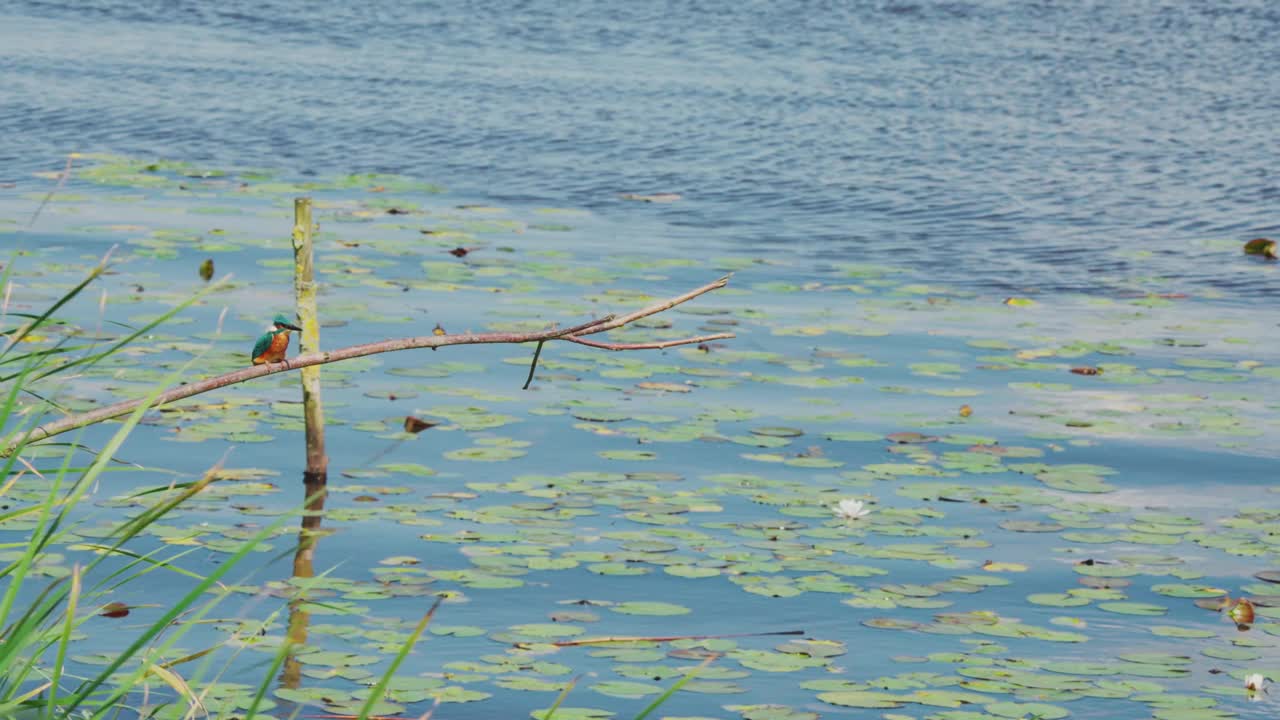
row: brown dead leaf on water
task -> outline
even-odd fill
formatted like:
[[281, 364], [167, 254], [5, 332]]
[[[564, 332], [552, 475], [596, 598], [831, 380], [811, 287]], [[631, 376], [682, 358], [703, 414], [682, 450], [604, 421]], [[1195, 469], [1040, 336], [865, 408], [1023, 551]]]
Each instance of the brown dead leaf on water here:
[[1276, 241], [1266, 238], [1255, 238], [1245, 243], [1243, 247], [1244, 253], [1250, 255], [1260, 255], [1272, 259], [1280, 258], [1280, 249], [1278, 249]]
[[404, 424], [404, 430], [415, 435], [425, 430], [438, 425], [439, 423], [424, 420], [420, 418], [411, 415], [405, 417]]
[[101, 608], [98, 614], [103, 617], [112, 618], [122, 618], [128, 616], [131, 610], [131, 606], [121, 602], [114, 601], [106, 604]]

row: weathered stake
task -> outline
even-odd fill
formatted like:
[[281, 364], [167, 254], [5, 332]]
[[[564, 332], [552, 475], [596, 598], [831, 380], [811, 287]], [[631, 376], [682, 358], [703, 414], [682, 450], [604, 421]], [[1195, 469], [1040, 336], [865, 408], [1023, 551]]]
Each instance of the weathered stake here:
[[[320, 352], [319, 325], [316, 303], [316, 289], [314, 278], [312, 236], [313, 230], [311, 197], [295, 197], [295, 220], [292, 237], [295, 260], [295, 286], [297, 313], [300, 328], [299, 347], [301, 354]], [[300, 371], [303, 394], [307, 466], [305, 479], [323, 485], [327, 480], [327, 457], [325, 453], [323, 410], [321, 400], [320, 366], [314, 365]]]

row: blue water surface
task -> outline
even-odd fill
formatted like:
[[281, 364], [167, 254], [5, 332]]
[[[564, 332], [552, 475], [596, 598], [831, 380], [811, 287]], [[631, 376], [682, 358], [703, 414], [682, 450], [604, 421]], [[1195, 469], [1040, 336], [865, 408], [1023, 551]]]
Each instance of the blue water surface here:
[[[716, 475], [739, 472], [876, 499], [875, 512], [936, 510], [924, 527], [979, 531], [992, 545], [956, 543], [956, 565], [892, 559], [865, 560], [891, 574], [855, 583], [938, 583], [994, 560], [1027, 565], [1012, 583], [956, 598], [946, 612], [994, 610], [1044, 628], [1076, 612], [1089, 620], [1087, 645], [1001, 637], [1010, 656], [1099, 660], [1127, 651], [1214, 648], [1152, 635], [1152, 623], [1211, 630], [1222, 646], [1237, 632], [1211, 612], [1147, 589], [1172, 577], [1135, 580], [1129, 598], [1169, 605], [1169, 616], [1152, 619], [1025, 603], [1025, 595], [1081, 588], [1077, 560], [1166, 552], [1140, 543], [1119, 549], [1001, 528], [1002, 520], [1095, 519], [1104, 532], [1123, 533], [1130, 516], [1086, 504], [1177, 514], [1261, 548], [1271, 536], [1278, 383], [1280, 355], [1266, 311], [1280, 292], [1276, 267], [1240, 255], [1240, 241], [1278, 231], [1275, 124], [1280, 105], [1280, 7], [1268, 2], [794, 2], [625, 3], [582, 0], [497, 3], [101, 0], [10, 0], [0, 6], [0, 221], [0, 248], [31, 251], [19, 269], [21, 311], [37, 307], [115, 242], [124, 242], [124, 274], [107, 278], [109, 318], [126, 324], [196, 286], [199, 241], [172, 257], [146, 254], [151, 231], [197, 232], [241, 246], [216, 258], [244, 284], [187, 314], [137, 366], [176, 368], [207, 340], [219, 362], [247, 349], [262, 320], [290, 306], [285, 200], [217, 193], [103, 189], [72, 175], [59, 200], [26, 228], [69, 153], [98, 152], [276, 172], [291, 181], [367, 172], [395, 173], [448, 187], [400, 227], [350, 215], [371, 193], [320, 191], [326, 301], [413, 322], [326, 326], [325, 346], [374, 341], [440, 321], [455, 331], [532, 316], [562, 320], [602, 308], [605, 288], [674, 295], [743, 262], [729, 292], [698, 300], [743, 321], [730, 349], [783, 356], [728, 365], [725, 383], [681, 373], [703, 361], [670, 352], [651, 361], [676, 366], [651, 379], [698, 386], [691, 396], [634, 392], [635, 380], [545, 367], [532, 392], [520, 393], [528, 348], [462, 348], [379, 359], [380, 369], [474, 361], [484, 372], [410, 381], [378, 370], [327, 381], [335, 511], [366, 509], [353, 497], [404, 484], [415, 502], [447, 496], [467, 513], [539, 499], [471, 486], [576, 472], [667, 472], [682, 476], [669, 492], [702, 494], [724, 508], [689, 525], [768, 560], [754, 533], [722, 522], [777, 523], [782, 543], [814, 541], [781, 528], [793, 519], [773, 492], [717, 493]], [[734, 633], [796, 629], [849, 646], [831, 675], [865, 681], [914, 669], [951, 673], [943, 652], [983, 652], [979, 640], [863, 628], [879, 615], [930, 620], [933, 609], [847, 607], [835, 592], [780, 599], [742, 592], [725, 577], [611, 576], [577, 570], [529, 572], [518, 591], [475, 590], [442, 611], [440, 622], [486, 629], [541, 622], [573, 599], [679, 601], [693, 612], [679, 618], [606, 616], [599, 633]], [[890, 442], [828, 442], [823, 433], [915, 431], [991, 435], [1005, 446], [1032, 446], [1046, 462], [1106, 465], [1114, 494], [1064, 495], [1063, 510], [898, 493], [918, 477], [862, 476], [865, 466], [913, 461]], [[230, 467], [266, 468], [284, 492], [191, 510], [178, 522], [259, 525], [296, 506], [302, 435], [264, 412], [261, 428], [273, 442], [181, 442], [180, 427], [141, 427], [124, 453], [192, 479], [230, 454]], [[474, 203], [502, 207], [523, 224], [519, 237], [488, 237], [466, 268], [501, 286], [511, 263], [543, 262], [592, 272], [631, 259], [608, 283], [504, 294], [430, 287], [421, 264], [449, 257], [432, 244], [419, 255], [382, 255], [376, 241], [412, 235]], [[432, 509], [427, 526], [328, 517], [316, 568], [367, 581], [378, 560], [409, 553], [434, 570], [470, 567], [469, 545], [421, 540], [423, 534], [500, 530]], [[640, 444], [624, 433], [582, 432], [575, 411], [603, 398], [607, 407], [688, 420], [709, 409], [744, 408], [757, 414], [716, 428], [740, 439], [765, 424], [802, 427], [788, 458], [817, 449], [836, 465], [816, 470], [755, 457], [772, 451], [725, 441]], [[754, 672], [743, 697], [684, 693], [672, 714], [741, 717], [733, 702], [779, 702], [834, 718], [872, 715], [819, 702], [790, 678]], [[403, 445], [359, 426], [473, 401], [519, 417], [494, 433], [442, 431]], [[1231, 554], [1185, 541], [1175, 547], [1191, 580], [1242, 593], [1276, 553]], [[1257, 631], [1257, 663], [1196, 656], [1193, 674], [1167, 683], [1181, 693], [1238, 685], [1243, 670], [1278, 666], [1273, 636]], [[264, 584], [287, 577], [290, 530], [245, 580], [243, 617], [260, 618], [280, 608]], [[434, 641], [405, 666], [415, 676], [507, 649], [486, 636]], [[579, 542], [554, 552], [618, 548], [616, 533], [645, 528], [605, 502], [599, 515], [564, 523]], [[1062, 354], [1039, 365], [984, 371], [1002, 356], [1075, 342], [1133, 341], [1134, 356]], [[498, 691], [490, 701], [446, 707], [439, 718], [523, 717], [555, 695]], [[445, 454], [497, 436], [532, 443], [524, 457], [498, 465], [454, 461]], [[1163, 371], [1158, 385], [1128, 386], [1068, 373], [1069, 365], [1110, 362]], [[391, 599], [364, 616], [313, 619], [318, 626], [417, 619], [424, 596]], [[336, 283], [346, 252], [385, 261], [376, 274], [402, 288]], [[1147, 717], [1149, 706], [1091, 698], [1068, 703], [1075, 718]], [[297, 400], [296, 380], [284, 376], [231, 390], [267, 404]], [[441, 475], [371, 480], [358, 474], [379, 462], [425, 462]], [[189, 579], [157, 574], [123, 599], [137, 603], [178, 593]], [[1040, 487], [1033, 473], [947, 476], [956, 485]], [[107, 475], [94, 504], [161, 481], [124, 472]], [[644, 705], [591, 693], [587, 678], [570, 704], [607, 706], [630, 718]], [[612, 681], [612, 663], [582, 650], [560, 659]], [[1270, 717], [1274, 707], [1223, 693], [1223, 708], [1250, 717]], [[256, 684], [269, 655], [259, 651], [227, 677]], [[544, 207], [571, 209], [564, 232], [535, 227]], [[657, 462], [613, 462], [597, 453], [655, 448]], [[196, 628], [190, 650], [224, 639], [224, 628]], [[1177, 427], [1177, 393], [1197, 404], [1184, 434]], [[933, 376], [905, 369], [927, 360], [961, 367]], [[624, 194], [679, 193], [674, 203], [624, 201]], [[454, 385], [505, 396], [499, 400], [447, 396]], [[838, 365], [835, 352], [863, 354], [879, 365]], [[80, 438], [99, 447], [116, 427], [103, 424]], [[407, 387], [421, 394], [393, 401], [366, 394]], [[1134, 422], [1133, 433], [1064, 422]], [[202, 549], [191, 562], [207, 570], [225, 557]], [[1026, 313], [1000, 304], [1008, 296], [1036, 298]], [[230, 339], [211, 338], [224, 302]], [[875, 543], [943, 543], [908, 533]], [[1031, 383], [1071, 383], [1076, 392], [1026, 389]], [[784, 381], [859, 378], [828, 388]], [[972, 342], [990, 338], [1019, 339], [1004, 351]], [[87, 328], [98, 318], [91, 301], [75, 311]], [[683, 329], [710, 317], [670, 313]], [[558, 345], [544, 362], [575, 359]], [[963, 402], [977, 409], [967, 424], [956, 411]], [[1188, 357], [1226, 365], [1180, 367]], [[967, 446], [931, 444], [938, 456]]]
[[309, 172], [391, 171], [422, 177], [495, 201], [584, 206], [634, 223], [639, 210], [618, 203], [617, 193], [678, 192], [686, 201], [665, 209], [659, 238], [691, 251], [710, 241], [830, 259], [898, 259], [944, 280], [1003, 289], [1112, 291], [1154, 274], [1181, 288], [1218, 287], [1232, 299], [1274, 295], [1280, 287], [1272, 276], [1246, 278], [1207, 259], [1201, 240], [1275, 230], [1274, 117], [1279, 108], [1280, 10], [1264, 0], [1206, 3], [1143, 1], [1106, 3], [884, 1], [835, 3], [763, 2], [631, 3], [597, 1], [493, 3], [248, 1], [11, 0], [0, 9], [0, 60], [5, 86], [0, 111], [0, 181], [59, 166], [64, 153], [90, 150]]

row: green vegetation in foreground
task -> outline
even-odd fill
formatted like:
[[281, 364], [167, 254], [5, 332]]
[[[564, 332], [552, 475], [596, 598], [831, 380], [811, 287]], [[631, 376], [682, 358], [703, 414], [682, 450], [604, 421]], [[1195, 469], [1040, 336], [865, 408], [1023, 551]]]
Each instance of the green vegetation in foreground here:
[[[170, 686], [187, 702], [196, 702], [193, 690], [177, 663], [156, 660], [183, 638], [203, 616], [228, 594], [223, 590], [206, 597], [276, 526], [270, 526], [249, 539], [221, 565], [203, 577], [183, 568], [178, 562], [192, 551], [136, 553], [125, 546], [192, 497], [207, 489], [216, 477], [212, 472], [194, 482], [170, 484], [166, 492], [143, 491], [136, 495], [140, 510], [84, 537], [85, 518], [77, 517], [82, 501], [104, 472], [116, 470], [111, 460], [147, 410], [146, 404], [130, 415], [86, 467], [77, 466], [78, 443], [51, 445], [25, 460], [25, 435], [44, 413], [57, 407], [52, 400], [20, 408], [18, 400], [36, 380], [75, 367], [92, 365], [126, 349], [142, 333], [136, 332], [102, 350], [71, 345], [72, 335], [51, 347], [23, 353], [23, 341], [55, 326], [57, 311], [76, 297], [106, 270], [106, 260], [41, 314], [9, 313], [1, 336], [0, 370], [4, 375], [4, 401], [0, 408], [0, 426], [6, 444], [17, 440], [19, 450], [3, 460], [1, 495], [11, 508], [0, 517], [5, 522], [24, 520], [30, 528], [28, 542], [10, 550], [0, 575], [5, 584], [0, 613], [0, 716], [28, 718], [99, 717], [117, 713], [116, 704], [134, 702], [143, 685], [157, 679]], [[126, 616], [130, 609], [110, 599], [131, 583], [147, 582], [154, 572], [169, 573], [194, 581], [194, 586], [155, 620], [141, 629], [93, 675], [72, 673], [71, 662], [92, 618]], [[65, 572], [50, 572], [49, 556], [77, 539], [80, 547], [94, 554], [94, 558]], [[15, 264], [9, 263], [0, 282], [4, 287]], [[176, 371], [152, 393], [181, 377]], [[84, 351], [77, 359], [66, 361], [76, 351]]]
[[[161, 527], [160, 522], [226, 477], [215, 467], [199, 479], [136, 492], [124, 498], [139, 508], [130, 516], [89, 529], [81, 504], [104, 473], [118, 470], [112, 459], [163, 389], [184, 378], [197, 357], [163, 378], [85, 467], [76, 465], [80, 442], [42, 444], [37, 452], [30, 452], [27, 435], [58, 404], [29, 390], [36, 381], [76, 367], [87, 368], [126, 350], [142, 336], [199, 298], [199, 294], [103, 349], [90, 345], [72, 345], [73, 333], [49, 347], [23, 352], [24, 340], [41, 335], [59, 322], [56, 314], [105, 272], [107, 258], [41, 314], [9, 313], [0, 329], [0, 375], [5, 383], [0, 415], [0, 446], [15, 448], [3, 461], [0, 501], [11, 501], [0, 522], [25, 521], [31, 528], [26, 543], [5, 545], [7, 562], [0, 570], [0, 717], [21, 720], [120, 717], [257, 717], [278, 707], [269, 696], [272, 684], [302, 648], [291, 636], [279, 644], [259, 686], [228, 692], [216, 676], [206, 679], [214, 654], [265, 631], [279, 618], [280, 610], [215, 645], [174, 658], [180, 642], [235, 590], [222, 582], [269, 539], [281, 533], [291, 514], [284, 514], [243, 541], [206, 575], [184, 568], [182, 561], [200, 547], [165, 553], [163, 548], [138, 554], [127, 547], [131, 540]], [[86, 662], [76, 662], [80, 645], [91, 636], [89, 624], [103, 618], [124, 618], [136, 609], [112, 599], [134, 584], [150, 583], [152, 573], [167, 573], [193, 584], [179, 599], [161, 607], [157, 620], [129, 630], [122, 650], [95, 658], [96, 673], [81, 675]], [[386, 700], [397, 670], [427, 628], [440, 605], [439, 597], [396, 651], [393, 660], [351, 716], [362, 719], [387, 711]], [[635, 717], [645, 719], [714, 659], [714, 655], [682, 677]], [[93, 559], [66, 570], [48, 560], [59, 550], [70, 546], [93, 554]], [[288, 603], [292, 619], [321, 578], [294, 578], [297, 590]], [[573, 684], [569, 684], [551, 708], [535, 715], [550, 720], [569, 714], [556, 712]], [[0, 287], [5, 287], [16, 264], [10, 261], [0, 275]], [[39, 398], [39, 404], [19, 404], [24, 394]], [[171, 694], [156, 693], [157, 685], [167, 686]]]

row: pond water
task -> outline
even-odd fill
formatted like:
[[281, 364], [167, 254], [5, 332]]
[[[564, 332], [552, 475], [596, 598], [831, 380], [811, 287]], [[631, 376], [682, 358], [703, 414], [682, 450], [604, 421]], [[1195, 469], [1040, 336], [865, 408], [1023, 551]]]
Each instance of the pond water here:
[[[1274, 492], [1280, 346], [1273, 341], [1277, 266], [1240, 254], [1242, 241], [1275, 230], [1266, 146], [1277, 87], [1266, 43], [1280, 19], [1270, 5], [865, 3], [835, 8], [747, 3], [654, 9], [601, 3], [527, 3], [514, 10], [420, 4], [19, 2], [0, 9], [0, 53], [10, 90], [0, 114], [0, 243], [14, 270], [8, 313], [46, 307], [115, 245], [113, 272], [58, 315], [79, 332], [116, 337], [206, 287], [198, 268], [207, 259], [232, 280], [119, 357], [42, 387], [69, 411], [142, 393], [159, 382], [236, 370], [269, 317], [291, 309], [291, 198], [315, 197], [324, 346], [338, 347], [403, 335], [539, 328], [636, 308], [733, 273], [729, 286], [609, 336], [619, 343], [736, 332], [710, 345], [620, 353], [552, 343], [523, 392], [532, 347], [480, 346], [392, 354], [324, 366], [331, 492], [308, 584], [309, 644], [291, 676], [272, 681], [273, 714], [350, 713], [436, 596], [447, 598], [378, 714], [418, 717], [440, 696], [439, 718], [528, 717], [582, 674], [555, 717], [632, 717], [711, 652], [720, 654], [653, 716], [692, 718], [1272, 718], [1276, 701], [1243, 691], [1248, 672], [1280, 678], [1273, 586], [1252, 576], [1275, 567], [1280, 501]], [[224, 465], [214, 489], [138, 541], [137, 550], [196, 551], [179, 561], [199, 573], [218, 566], [252, 533], [279, 521], [269, 546], [229, 576], [235, 589], [164, 658], [227, 644], [191, 677], [212, 684], [210, 711], [241, 712], [285, 632], [303, 459], [298, 380], [290, 373], [235, 386], [148, 415], [118, 455], [130, 463], [105, 474], [45, 574], [63, 576], [101, 529], [156, 498], [131, 495]], [[155, 572], [108, 598], [138, 606], [127, 619], [92, 618], [75, 660], [99, 666], [191, 580]], [[742, 635], [802, 630], [803, 634], [555, 647], [550, 642], [621, 636]], [[1245, 630], [1196, 602], [1224, 596], [1254, 598], [1258, 621]], [[846, 521], [832, 510], [842, 499], [862, 499], [871, 513]], [[25, 476], [9, 497], [33, 503], [43, 485]], [[1, 525], [8, 542], [21, 541], [32, 526], [24, 518]], [[78, 438], [101, 447], [116, 427], [104, 424]], [[679, 193], [671, 203], [622, 199], [622, 194]], [[402, 431], [408, 415], [439, 424], [416, 435]], [[70, 152], [79, 153], [63, 186], [56, 179]]]
[[461, 194], [503, 203], [528, 202], [589, 209], [633, 228], [638, 210], [618, 204], [617, 192], [684, 194], [649, 238], [689, 253], [712, 241], [816, 258], [905, 263], [935, 277], [989, 287], [1093, 292], [1140, 289], [1153, 277], [1182, 290], [1238, 292], [1245, 298], [1275, 297], [1276, 278], [1222, 268], [1206, 240], [1275, 230], [1273, 207], [1280, 194], [1269, 149], [1280, 81], [1273, 71], [1280, 11], [1263, 0], [1190, 5], [1181, 2], [1071, 3], [884, 1], [846, 3], [726, 2], [652, 6], [592, 0], [504, 4], [385, 1], [365, 3], [230, 0], [216, 4], [95, 0], [13, 0], [0, 9], [0, 57], [7, 85], [0, 121], [0, 172], [19, 178], [32, 169], [55, 169], [66, 152], [89, 150], [326, 174], [385, 171], [429, 179]]

